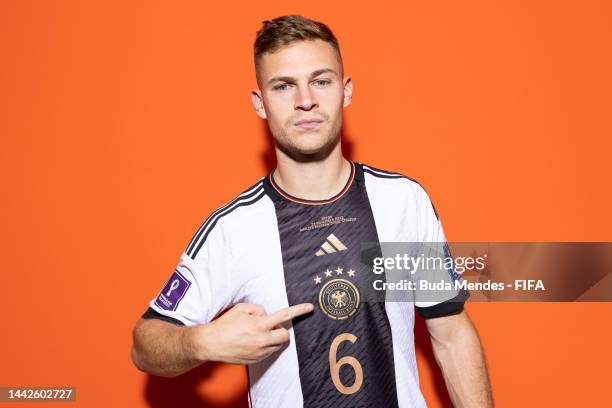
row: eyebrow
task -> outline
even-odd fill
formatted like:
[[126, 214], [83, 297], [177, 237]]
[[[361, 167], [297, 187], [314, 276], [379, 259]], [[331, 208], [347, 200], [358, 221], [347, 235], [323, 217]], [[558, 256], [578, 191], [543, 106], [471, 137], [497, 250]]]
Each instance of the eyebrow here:
[[[279, 77], [274, 77], [267, 81], [267, 85], [269, 85], [275, 82], [295, 82], [295, 78], [288, 76], [277, 76]], [[313, 71], [310, 75], [310, 79], [314, 78], [324, 73], [331, 73], [337, 75], [338, 75], [336, 71], [330, 68], [322, 68], [324, 69], [320, 69]]]

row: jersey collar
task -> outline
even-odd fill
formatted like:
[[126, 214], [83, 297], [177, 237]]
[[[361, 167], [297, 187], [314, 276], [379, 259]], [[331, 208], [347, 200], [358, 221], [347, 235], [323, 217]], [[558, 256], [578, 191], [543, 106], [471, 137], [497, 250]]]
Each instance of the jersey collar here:
[[285, 200], [305, 205], [322, 205], [331, 203], [336, 201], [345, 195], [353, 183], [356, 174], [355, 163], [349, 160], [351, 167], [350, 175], [345, 185], [339, 193], [328, 199], [322, 200], [311, 200], [303, 199], [293, 196], [282, 189], [274, 180], [272, 176], [273, 171], [269, 172], [265, 179], [265, 187], [268, 194], [275, 200]]

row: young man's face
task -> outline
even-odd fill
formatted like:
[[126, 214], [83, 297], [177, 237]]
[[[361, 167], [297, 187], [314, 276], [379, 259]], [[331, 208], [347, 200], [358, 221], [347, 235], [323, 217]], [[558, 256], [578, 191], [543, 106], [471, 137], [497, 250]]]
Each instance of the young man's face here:
[[329, 43], [319, 40], [295, 42], [275, 52], [262, 55], [258, 70], [258, 81], [259, 89], [252, 92], [252, 100], [257, 113], [262, 118], [267, 119], [270, 130], [277, 144], [280, 148], [291, 156], [303, 157], [317, 154], [336, 144], [340, 135], [342, 123], [342, 109], [350, 104], [352, 91], [352, 84], [349, 77], [342, 77], [342, 68], [338, 55]]

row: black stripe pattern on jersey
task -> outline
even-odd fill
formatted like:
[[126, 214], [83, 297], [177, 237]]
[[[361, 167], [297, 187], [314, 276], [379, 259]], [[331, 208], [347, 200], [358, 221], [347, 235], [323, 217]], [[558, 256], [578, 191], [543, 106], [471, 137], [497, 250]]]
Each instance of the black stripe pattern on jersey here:
[[233, 200], [224, 206], [219, 208], [210, 215], [202, 224], [189, 243], [185, 252], [194, 260], [204, 244], [206, 239], [217, 223], [224, 216], [229, 214], [239, 207], [250, 205], [256, 202], [264, 196], [263, 182], [261, 180], [253, 186], [242, 193]]
[[378, 236], [364, 181], [363, 170], [357, 164], [355, 179], [344, 195], [329, 203], [316, 205], [293, 202], [277, 193], [266, 178], [264, 187], [274, 203], [279, 230], [287, 298], [290, 305], [308, 302], [315, 304], [314, 313], [292, 320], [304, 407], [309, 408], [343, 408], [398, 407], [393, 351], [392, 333], [384, 302], [373, 300], [370, 294], [373, 280], [384, 279], [384, 275], [376, 275], [361, 258], [362, 244], [374, 243], [380, 256]]

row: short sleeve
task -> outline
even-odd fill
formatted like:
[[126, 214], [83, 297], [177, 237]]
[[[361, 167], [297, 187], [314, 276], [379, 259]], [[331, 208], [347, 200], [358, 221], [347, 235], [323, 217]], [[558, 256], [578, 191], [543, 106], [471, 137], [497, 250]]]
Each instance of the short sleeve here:
[[225, 239], [221, 224], [217, 223], [211, 227], [204, 223], [196, 233], [186, 249], [181, 256], [177, 266], [156, 296], [149, 303], [149, 308], [141, 317], [146, 318], [157, 318], [179, 325], [192, 326], [208, 322], [232, 303], [233, 295], [231, 291], [230, 257], [227, 240]]
[[416, 201], [419, 243], [422, 247], [423, 256], [442, 259], [440, 263], [419, 274], [418, 282], [427, 281], [433, 289], [422, 289], [418, 283], [415, 295], [415, 304], [418, 314], [425, 318], [431, 318], [440, 317], [461, 312], [470, 293], [461, 286], [462, 278], [455, 270], [454, 264], [448, 262], [452, 257], [438, 214], [428, 195], [421, 186], [417, 185]]

